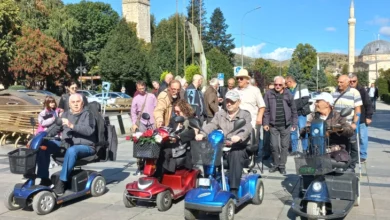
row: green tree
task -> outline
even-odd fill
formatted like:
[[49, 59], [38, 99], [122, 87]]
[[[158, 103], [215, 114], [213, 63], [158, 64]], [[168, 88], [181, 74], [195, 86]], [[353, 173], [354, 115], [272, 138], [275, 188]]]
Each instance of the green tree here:
[[205, 47], [206, 47], [205, 51], [209, 51], [213, 48], [216, 48], [223, 54], [228, 57], [231, 64], [233, 64], [234, 60], [234, 54], [231, 50], [235, 48], [234, 39], [231, 34], [226, 34], [228, 26], [225, 22], [226, 21], [222, 12], [220, 8], [216, 8], [212, 14], [211, 19], [210, 17], [211, 22], [210, 22], [208, 31], [205, 38], [206, 42]]
[[217, 77], [218, 72], [219, 73], [224, 73], [225, 79], [226, 80], [234, 76], [233, 71], [233, 65], [229, 62], [229, 58], [216, 48], [214, 48], [205, 54], [208, 61], [208, 67], [210, 71], [212, 73], [207, 75], [207, 80], [209, 80], [214, 77]]
[[184, 77], [189, 84], [191, 83], [194, 75], [197, 74], [201, 74], [201, 71], [199, 66], [194, 64], [190, 64], [192, 65], [187, 66], [185, 70], [185, 75]]
[[18, 8], [13, 0], [5, 0], [0, 2], [0, 83], [4, 84], [7, 88], [11, 84], [12, 80], [12, 76], [8, 72], [8, 66], [9, 62], [15, 54], [15, 43], [17, 36], [21, 34], [21, 24], [22, 22], [19, 16], [19, 12]]
[[363, 86], [367, 86], [369, 85], [369, 81], [368, 76], [369, 72], [367, 71], [363, 71], [359, 70], [356, 74], [359, 81], [359, 85]]
[[128, 85], [142, 79], [149, 79], [146, 69], [146, 59], [145, 55], [142, 51], [140, 41], [137, 37], [136, 31], [134, 22], [129, 24], [123, 18], [111, 33], [106, 45], [101, 52], [99, 58], [99, 66], [103, 80], [109, 81], [114, 84], [114, 91], [119, 88], [124, 84]]
[[[208, 24], [206, 18], [206, 10], [204, 4], [205, 0], [189, 0], [189, 4], [187, 7], [187, 17], [189, 22], [193, 23], [198, 29], [198, 33], [200, 33], [201, 31], [202, 39], [206, 36], [206, 30], [208, 26]], [[202, 29], [200, 32], [200, 22], [202, 27]], [[193, 12], [192, 10], [193, 8]], [[193, 14], [193, 18], [192, 16]]]
[[338, 83], [336, 77], [331, 73], [326, 73], [327, 81], [327, 86], [332, 86], [336, 87]]
[[[317, 91], [317, 68], [316, 65], [313, 69], [312, 67], [311, 75], [310, 79], [306, 81], [306, 83], [309, 89], [309, 91]], [[318, 69], [318, 89], [320, 90], [328, 86], [327, 78], [323, 67], [321, 66], [319, 71]]]
[[54, 39], [44, 34], [39, 30], [33, 30], [29, 28], [24, 28], [22, 31], [22, 36], [17, 39], [16, 44], [17, 49], [15, 58], [10, 63], [9, 70], [14, 73], [16, 79], [26, 79], [27, 85], [29, 87], [34, 87], [36, 82], [48, 80], [47, 77], [52, 80], [58, 79], [66, 74], [65, 72], [67, 63], [67, 56], [63, 47]]
[[344, 64], [342, 68], [341, 73], [343, 75], [347, 75], [348, 73], [348, 64]]
[[287, 71], [288, 75], [289, 75], [293, 76], [298, 83], [302, 83], [306, 81], [306, 79], [302, 69], [300, 63], [296, 61], [291, 61]]
[[255, 60], [253, 64], [250, 68], [253, 72], [260, 74], [259, 76], [259, 78], [261, 74], [261, 78], [264, 77], [265, 82], [258, 82], [259, 86], [261, 84], [264, 84], [264, 86], [270, 82], [272, 82], [274, 77], [278, 75], [279, 75], [280, 71], [278, 70], [276, 66], [269, 61], [262, 58], [259, 58]]
[[[78, 29], [74, 33], [74, 42], [75, 50], [79, 50], [87, 65], [91, 68], [98, 64], [98, 56], [100, 52], [104, 47], [114, 27], [115, 28], [119, 21], [119, 16], [117, 12], [112, 9], [110, 5], [100, 2], [91, 2], [83, 0], [77, 4], [70, 4], [66, 5], [66, 9], [70, 16], [76, 19], [81, 24]], [[74, 67], [84, 60], [79, 59], [76, 63], [71, 63]]]
[[[176, 74], [176, 19], [175, 15], [174, 15], [167, 19], [162, 19], [156, 28], [151, 46], [150, 52], [148, 54], [148, 69], [153, 79], [158, 79], [163, 71], [168, 71], [173, 73], [174, 75], [184, 75], [185, 70], [184, 63], [190, 63], [191, 57], [191, 50], [190, 45], [187, 40], [186, 48], [184, 49], [184, 40], [183, 36], [184, 28], [182, 24], [185, 18], [182, 16], [179, 17], [179, 37], [178, 42], [179, 48], [179, 52], [178, 56], [179, 60], [179, 72]], [[184, 59], [184, 50], [186, 51], [186, 56]]]
[[15, 0], [16, 4], [20, 9], [20, 15], [24, 25], [33, 29], [45, 30], [49, 21], [49, 16], [53, 10], [56, 10], [64, 5], [61, 0]]
[[292, 55], [292, 57], [291, 62], [295, 63], [299, 63], [301, 69], [303, 73], [306, 80], [310, 80], [311, 79], [311, 75], [312, 69], [316, 66], [317, 58], [317, 53], [314, 47], [309, 44], [300, 44], [302, 43], [298, 44]]

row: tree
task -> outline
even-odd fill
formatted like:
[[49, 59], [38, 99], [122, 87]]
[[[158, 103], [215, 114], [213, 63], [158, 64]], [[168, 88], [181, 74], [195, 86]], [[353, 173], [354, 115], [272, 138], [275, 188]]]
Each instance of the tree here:
[[[206, 12], [204, 4], [205, 0], [189, 0], [189, 4], [187, 7], [187, 17], [189, 22], [193, 23], [198, 29], [198, 33], [201, 33], [202, 37], [202, 40], [206, 35], [206, 30], [208, 25], [207, 23], [206, 16]], [[201, 28], [202, 30], [200, 32], [200, 25], [201, 23]], [[192, 10], [193, 8], [193, 12]], [[193, 14], [193, 18], [192, 16]]]
[[201, 71], [199, 66], [194, 64], [190, 64], [192, 65], [187, 66], [185, 70], [185, 75], [184, 77], [188, 83], [192, 82], [193, 76], [196, 74], [201, 74]]
[[[191, 57], [191, 50], [190, 45], [187, 40], [186, 48], [184, 48], [184, 40], [183, 36], [184, 28], [182, 24], [185, 18], [182, 16], [179, 17], [179, 23], [178, 27], [179, 39], [178, 38], [179, 51], [178, 55], [179, 61], [179, 70], [176, 74], [176, 16], [174, 15], [167, 19], [162, 19], [156, 28], [151, 46], [150, 52], [148, 54], [148, 69], [153, 79], [158, 79], [163, 71], [167, 71], [171, 72], [176, 75], [184, 76], [185, 69], [184, 64], [190, 63]], [[186, 51], [186, 57], [184, 57], [184, 50]]]
[[17, 49], [15, 58], [10, 63], [9, 71], [13, 72], [16, 79], [26, 79], [27, 85], [29, 87], [35, 86], [37, 82], [42, 82], [48, 78], [56, 80], [65, 75], [65, 73], [67, 62], [67, 56], [63, 47], [54, 39], [44, 34], [39, 30], [33, 30], [29, 28], [23, 28], [22, 32], [22, 36], [17, 39], [16, 44]]
[[272, 82], [274, 77], [278, 75], [279, 75], [279, 71], [278, 71], [276, 66], [275, 66], [269, 61], [262, 58], [257, 58], [259, 59], [256, 59], [250, 69], [254, 72], [260, 74], [259, 76], [259, 78], [261, 74], [261, 78], [264, 77], [265, 82], [258, 82], [259, 86], [261, 84], [267, 84], [270, 82]]
[[145, 55], [142, 51], [140, 41], [137, 37], [135, 26], [136, 24], [132, 23], [128, 24], [123, 18], [111, 33], [106, 45], [101, 52], [99, 58], [99, 66], [103, 80], [109, 81], [114, 84], [114, 88], [119, 89], [124, 84], [134, 83], [138, 80], [147, 79], [146, 62]]
[[331, 73], [326, 73], [327, 81], [327, 86], [332, 86], [336, 87], [338, 84], [336, 77]]
[[[309, 91], [317, 91], [317, 69], [316, 65], [313, 69], [312, 67], [311, 76], [310, 78], [306, 83], [309, 89]], [[325, 88], [328, 84], [326, 75], [323, 67], [321, 66], [319, 71], [318, 69], [318, 88], [319, 90]]]
[[368, 76], [369, 72], [367, 71], [363, 71], [359, 70], [356, 74], [359, 81], [359, 85], [363, 86], [367, 86], [369, 85], [369, 81]]
[[209, 80], [214, 77], [217, 77], [218, 72], [219, 73], [224, 73], [225, 78], [226, 80], [232, 77], [233, 77], [233, 66], [230, 62], [229, 58], [216, 48], [214, 48], [205, 54], [208, 61], [208, 67], [210, 70], [211, 74], [207, 74], [207, 80]]
[[302, 69], [301, 68], [300, 63], [296, 61], [291, 61], [288, 69], [287, 73], [295, 78], [296, 82], [301, 83], [305, 82], [306, 80], [306, 78], [304, 74]]
[[342, 68], [341, 73], [343, 75], [348, 75], [348, 65], [346, 64], [344, 64]]
[[231, 50], [235, 48], [234, 39], [231, 34], [226, 34], [228, 26], [225, 22], [226, 21], [222, 12], [220, 8], [216, 8], [212, 14], [211, 19], [210, 17], [211, 23], [210, 21], [208, 32], [207, 32], [205, 40], [206, 40], [205, 48], [206, 51], [210, 51], [212, 48], [216, 48], [223, 54], [228, 57], [231, 64], [233, 64], [234, 60], [234, 54]]
[[[99, 53], [104, 47], [110, 35], [111, 31], [115, 28], [119, 21], [119, 16], [117, 12], [112, 9], [110, 5], [100, 2], [91, 2], [83, 0], [77, 4], [70, 4], [66, 5], [66, 9], [70, 16], [76, 19], [81, 24], [78, 29], [74, 34], [75, 44], [75, 49], [79, 51], [84, 58], [87, 65], [92, 69], [99, 62], [98, 57]], [[79, 59], [76, 63], [72, 64], [74, 67], [84, 60]]]
[[291, 62], [295, 63], [299, 63], [300, 66], [304, 76], [306, 80], [310, 80], [311, 79], [311, 75], [312, 69], [316, 66], [317, 58], [317, 53], [314, 47], [309, 44], [300, 44], [302, 43], [298, 44], [292, 55], [292, 57]]
[[9, 62], [15, 54], [15, 43], [17, 36], [21, 34], [21, 24], [22, 22], [19, 16], [18, 8], [13, 0], [5, 0], [0, 3], [0, 83], [4, 84], [7, 88], [11, 83], [12, 79], [12, 75], [8, 74], [8, 66]]

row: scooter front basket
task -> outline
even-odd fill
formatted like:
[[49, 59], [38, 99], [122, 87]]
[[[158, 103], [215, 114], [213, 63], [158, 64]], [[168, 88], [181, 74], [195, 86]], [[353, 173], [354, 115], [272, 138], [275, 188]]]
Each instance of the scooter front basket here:
[[221, 165], [221, 161], [223, 144], [218, 144], [214, 146], [210, 143], [207, 141], [191, 141], [191, 152], [192, 160], [193, 164], [199, 165], [212, 166], [219, 166]]
[[323, 155], [319, 156], [303, 156], [294, 158], [295, 161], [296, 171], [298, 175], [323, 175], [329, 173], [333, 171], [331, 160], [331, 158], [327, 155]]
[[36, 164], [36, 159], [38, 151], [38, 150], [23, 148], [19, 148], [8, 153], [9, 162], [10, 168], [11, 173], [17, 174], [21, 174], [25, 175], [30, 174], [35, 174]]

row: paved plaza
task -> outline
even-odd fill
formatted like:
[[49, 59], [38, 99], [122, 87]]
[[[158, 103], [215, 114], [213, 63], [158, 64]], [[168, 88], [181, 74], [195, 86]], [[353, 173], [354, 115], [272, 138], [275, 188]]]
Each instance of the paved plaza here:
[[[117, 162], [111, 162], [91, 164], [83, 168], [100, 171], [106, 179], [108, 191], [102, 197], [87, 197], [61, 205], [51, 213], [44, 216], [39, 216], [31, 210], [8, 211], [3, 205], [4, 195], [0, 194], [0, 219], [16, 220], [21, 219], [68, 219], [72, 220], [85, 219], [91, 219], [138, 220], [165, 219], [169, 220], [184, 219], [183, 214], [184, 204], [183, 200], [175, 202], [171, 209], [165, 212], [160, 212], [152, 206], [139, 207], [128, 209], [122, 204], [122, 195], [126, 184], [137, 179], [133, 174], [136, 169], [135, 160], [132, 156], [132, 143], [120, 136]], [[379, 220], [390, 219], [390, 106], [378, 102], [372, 125], [369, 129], [369, 146], [367, 163], [362, 166], [363, 176], [361, 182], [361, 203], [359, 207], [354, 207], [346, 219], [375, 219]], [[269, 174], [266, 167], [263, 175], [265, 188], [265, 197], [262, 205], [258, 206], [249, 204], [237, 211], [235, 219], [257, 220], [262, 219], [301, 219], [294, 215], [290, 209], [292, 194], [296, 194], [298, 189], [296, 185], [298, 178], [295, 174], [295, 167], [293, 157], [288, 157], [287, 175], [283, 176], [279, 174]], [[22, 181], [21, 175], [14, 175], [9, 172], [8, 158], [4, 155], [13, 149], [11, 145], [0, 147], [0, 192], [5, 192], [7, 188]], [[207, 216], [202, 219], [216, 219], [215, 216]], [[60, 167], [55, 167], [51, 172], [57, 171]]]

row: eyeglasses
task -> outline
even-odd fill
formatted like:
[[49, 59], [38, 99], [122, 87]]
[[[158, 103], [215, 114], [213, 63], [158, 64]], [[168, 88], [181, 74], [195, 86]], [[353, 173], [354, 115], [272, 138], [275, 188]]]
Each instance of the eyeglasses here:
[[356, 83], [358, 81], [356, 80], [351, 80], [350, 83]]
[[243, 78], [245, 77], [237, 77], [237, 80], [241, 80], [240, 81], [245, 79]]
[[275, 87], [279, 86], [280, 87], [284, 86], [282, 85], [284, 84], [274, 84]]

